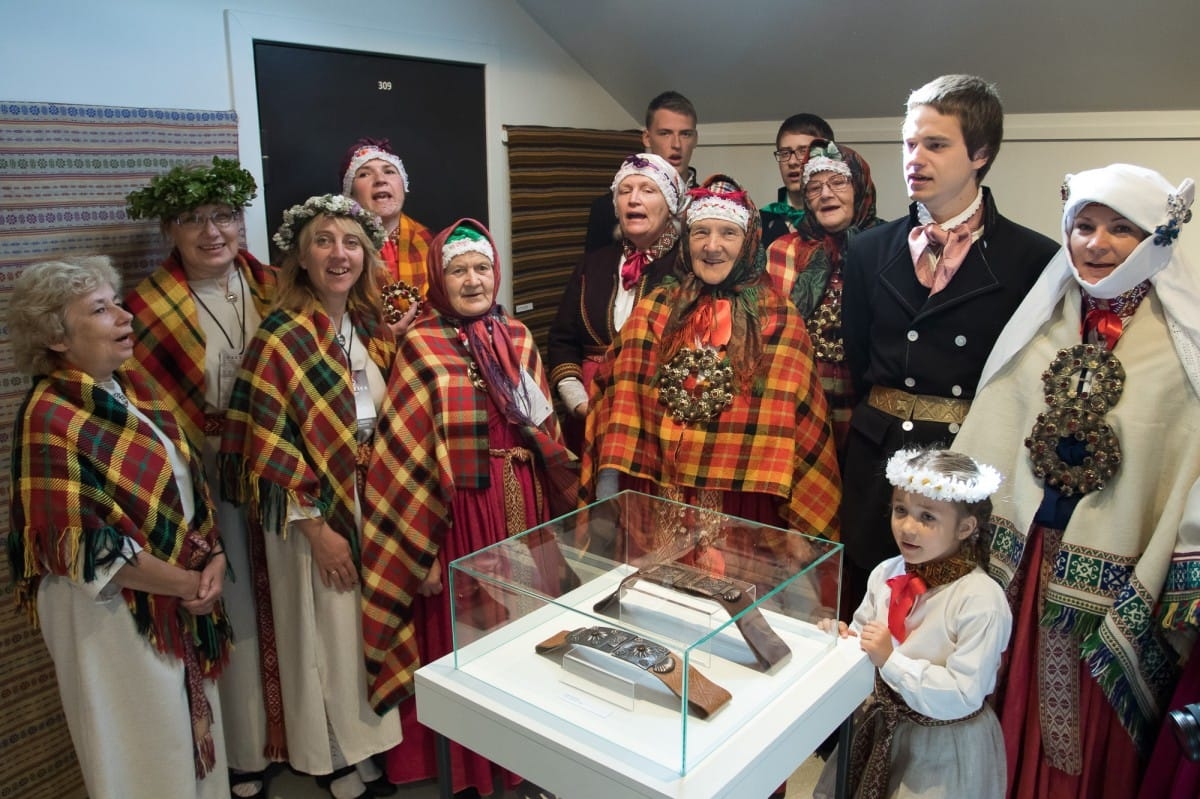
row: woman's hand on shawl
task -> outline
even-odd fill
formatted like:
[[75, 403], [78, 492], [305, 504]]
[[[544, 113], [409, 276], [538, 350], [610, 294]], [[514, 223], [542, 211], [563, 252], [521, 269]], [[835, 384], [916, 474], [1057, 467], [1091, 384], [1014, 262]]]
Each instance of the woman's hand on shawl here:
[[440, 594], [443, 590], [440, 561], [435, 560], [418, 589], [419, 594], [426, 597]]
[[210, 614], [223, 594], [223, 582], [226, 569], [226, 558], [223, 552], [213, 556], [201, 571], [197, 596], [190, 599], [186, 599], [181, 603], [185, 610], [197, 616]]
[[342, 592], [352, 590], [358, 581], [358, 574], [353, 561], [349, 543], [346, 539], [336, 533], [320, 518], [303, 520], [296, 523], [309, 541], [316, 569], [324, 586]]

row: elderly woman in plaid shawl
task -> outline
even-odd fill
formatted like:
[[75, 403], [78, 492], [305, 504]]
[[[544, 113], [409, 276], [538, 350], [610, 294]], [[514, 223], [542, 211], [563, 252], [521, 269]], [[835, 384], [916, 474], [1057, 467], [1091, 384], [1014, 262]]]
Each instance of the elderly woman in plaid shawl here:
[[295, 768], [312, 774], [338, 798], [377, 795], [389, 787], [370, 757], [391, 747], [401, 739], [397, 713], [376, 714], [367, 703], [367, 681], [362, 659], [358, 555], [363, 511], [361, 476], [394, 353], [394, 340], [381, 315], [376, 277], [383, 232], [377, 217], [346, 197], [325, 194], [288, 210], [274, 240], [286, 254], [280, 270], [277, 299], [249, 346], [232, 393], [223, 436], [220, 462], [223, 493], [248, 506], [252, 535], [262, 536], [274, 618], [261, 620], [260, 637], [275, 641], [289, 760]]
[[[214, 158], [212, 164], [175, 167], [127, 197], [131, 218], [155, 218], [172, 249], [158, 268], [139, 283], [126, 299], [126, 307], [134, 316], [134, 357], [158, 392], [179, 404], [181, 423], [191, 439], [201, 445], [211, 492], [217, 493], [216, 455], [230, 393], [246, 347], [261, 322], [274, 293], [275, 270], [239, 247], [242, 234], [242, 211], [258, 191], [254, 178], [234, 160]], [[271, 614], [265, 580], [256, 584], [250, 580], [250, 556], [244, 512], [227, 502], [217, 501], [215, 509], [233, 579], [227, 584], [223, 599], [238, 643], [220, 680], [232, 795], [249, 798], [265, 796], [265, 771], [271, 759], [282, 759], [284, 751], [282, 709], [276, 692], [265, 702], [260, 662], [274, 663], [274, 652], [260, 660], [256, 613]], [[265, 683], [277, 686], [277, 676], [270, 674]]]
[[230, 796], [216, 680], [228, 658], [231, 630], [220, 605], [226, 562], [215, 524], [200, 456], [176, 415], [174, 400], [155, 390], [140, 373], [122, 369], [135, 347], [130, 314], [121, 306], [119, 277], [105, 257], [40, 263], [26, 269], [12, 292], [8, 321], [17, 368], [33, 377], [33, 384], [17, 416], [13, 448], [11, 528], [8, 549], [18, 600], [38, 622], [54, 664], [67, 721], [90, 796], [138, 799], [215, 799]]
[[[632, 489], [770, 525], [791, 527], [806, 533], [835, 537], [841, 486], [825, 400], [814, 368], [812, 347], [802, 320], [765, 271], [765, 256], [759, 242], [759, 216], [746, 193], [729, 177], [717, 174], [692, 193], [683, 236], [686, 277], [666, 281], [639, 304], [613, 344], [620, 349], [588, 420], [588, 436], [593, 442], [583, 461], [583, 486], [589, 498], [604, 498], [621, 489]], [[723, 560], [717, 541], [696, 541], [665, 520], [635, 534], [627, 557], [673, 549], [675, 557], [695, 547], [696, 563], [719, 569]]]
[[[363, 546], [366, 651], [376, 709], [400, 706], [405, 738], [387, 757], [388, 776], [397, 783], [427, 779], [437, 774], [433, 734], [417, 722], [411, 676], [418, 666], [448, 653], [454, 644], [447, 571], [450, 561], [551, 519], [551, 497], [575, 499], [574, 474], [552, 410], [550, 389], [530, 331], [495, 302], [501, 273], [495, 247], [487, 230], [479, 222], [464, 219], [435, 238], [428, 265], [428, 300], [433, 313], [419, 317], [402, 342], [381, 417], [367, 485], [368, 515]], [[505, 611], [477, 585], [455, 579], [457, 617], [485, 630], [502, 619]], [[491, 794], [494, 768], [483, 758], [453, 745], [451, 759], [453, 788]], [[544, 593], [556, 595], [568, 574], [553, 542], [527, 540], [536, 572], [530, 579]]]

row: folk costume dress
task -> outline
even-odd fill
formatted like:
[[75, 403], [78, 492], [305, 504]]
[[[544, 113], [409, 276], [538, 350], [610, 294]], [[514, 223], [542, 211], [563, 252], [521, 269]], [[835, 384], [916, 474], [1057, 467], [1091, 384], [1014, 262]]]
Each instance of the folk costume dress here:
[[36, 379], [17, 417], [13, 453], [13, 491], [9, 554], [18, 600], [39, 623], [54, 664], [67, 722], [90, 796], [135, 799], [217, 799], [230, 796], [216, 680], [229, 656], [230, 628], [219, 603], [211, 614], [196, 617], [182, 608], [179, 598], [121, 588], [111, 579], [132, 557], [156, 557], [180, 568], [201, 570], [219, 541], [199, 456], [174, 415], [174, 404], [132, 370], [102, 384], [80, 370], [62, 369]]
[[[802, 321], [785, 297], [773, 288], [758, 237], [758, 214], [751, 210], [744, 246], [726, 280], [711, 287], [695, 276], [685, 247], [683, 258], [685, 278], [667, 281], [639, 304], [613, 343], [619, 351], [588, 419], [589, 447], [583, 461], [581, 478], [585, 500], [591, 501], [604, 492], [605, 470], [615, 471], [619, 489], [631, 489], [764, 523], [837, 539], [841, 484], [826, 403], [813, 364], [812, 347]], [[680, 525], [663, 522], [632, 534], [626, 558], [682, 545]], [[727, 386], [730, 404], [715, 413], [697, 397], [703, 381], [710, 388]], [[662, 381], [673, 360], [690, 373], [680, 381]], [[700, 364], [706, 353], [715, 353], [711, 366]], [[667, 407], [674, 397], [681, 416]], [[756, 547], [767, 542], [740, 542]]]
[[[1173, 242], [1187, 204], [1167, 222], [1168, 197], [1183, 198], [1161, 176], [1139, 167], [1118, 164], [1072, 176], [1064, 226], [1066, 242], [1077, 210], [1091, 201], [1107, 205], [1150, 233], [1108, 277], [1092, 285], [1078, 281], [1066, 248], [1058, 254], [1005, 329], [985, 367], [974, 407], [953, 447], [994, 464], [1009, 476], [1011, 489], [996, 496], [991, 568], [1015, 607], [1015, 630], [1005, 689], [997, 706], [1007, 745], [1010, 797], [1132, 797], [1138, 790], [1139, 779], [1200, 618], [1200, 447], [1200, 326], [1195, 324], [1200, 282]], [[1094, 451], [1086, 453], [1038, 421], [1073, 409], [1090, 333], [1089, 310], [1102, 309], [1103, 346], [1124, 371], [1121, 382], [1111, 360], [1096, 361], [1087, 396], [1100, 420], [1085, 425], [1082, 435], [1097, 436]], [[1062, 376], [1074, 391], [1044, 384], [1044, 372]], [[1033, 458], [1050, 468], [1038, 477]], [[1114, 464], [1112, 474], [1097, 471]]]
[[[270, 616], [270, 599], [265, 580], [257, 584], [252, 579], [250, 544], [244, 512], [220, 497], [216, 459], [229, 395], [244, 351], [266, 312], [277, 280], [275, 269], [256, 260], [249, 252], [239, 251], [228, 279], [189, 281], [176, 249], [127, 296], [126, 307], [134, 316], [134, 357], [154, 387], [179, 405], [183, 427], [193, 441], [203, 442], [204, 465], [231, 576], [224, 584], [223, 601], [237, 642], [220, 680], [228, 764], [240, 771], [262, 771], [271, 759], [281, 759], [285, 751], [277, 669], [264, 678], [260, 662], [274, 663], [274, 653], [260, 660], [257, 609]], [[264, 681], [273, 687], [270, 714], [263, 695]]]
[[[904, 580], [909, 571], [922, 577], [929, 587], [914, 600], [908, 615], [897, 615], [898, 629], [893, 629], [893, 652], [876, 673], [876, 691], [856, 729], [851, 775], [855, 799], [870, 797], [952, 799], [963, 797], [1003, 799], [1005, 782], [1004, 743], [994, 711], [984, 701], [995, 687], [1001, 656], [1009, 640], [1013, 620], [1004, 593], [981, 567], [960, 557], [907, 569], [900, 555], [877, 566], [869, 578], [867, 595], [855, 613], [851, 627], [858, 634], [869, 621], [889, 622], [894, 579]], [[814, 797], [832, 797], [836, 758], [830, 758]], [[899, 719], [888, 737], [890, 706], [900, 706]]]
[[291, 523], [299, 518], [321, 516], [334, 532], [346, 538], [357, 560], [360, 541], [361, 498], [355, 482], [361, 464], [355, 393], [378, 405], [394, 355], [394, 342], [385, 329], [352, 306], [344, 314], [343, 346], [331, 320], [319, 306], [308, 314], [277, 308], [266, 317], [251, 343], [229, 403], [220, 461], [223, 493], [248, 506], [251, 535], [262, 535], [274, 615], [272, 631], [277, 647], [289, 763], [300, 771], [321, 775], [389, 749], [401, 738], [396, 713], [377, 714], [369, 705], [362, 656], [360, 589], [343, 592], [323, 586], [307, 538]]
[[843, 452], [849, 432], [851, 415], [858, 400], [845, 359], [842, 325], [843, 260], [850, 240], [859, 233], [882, 224], [883, 220], [876, 215], [876, 194], [868, 163], [849, 147], [838, 145], [842, 161], [849, 167], [854, 193], [853, 217], [848, 228], [837, 233], [826, 232], [812, 213], [804, 214], [796, 224], [796, 231], [779, 236], [767, 249], [767, 269], [783, 294], [788, 297], [804, 319], [814, 350], [818, 374], [829, 406], [829, 416], [839, 454]]
[[[565, 378], [576, 378], [589, 391], [597, 374], [610, 355], [612, 342], [638, 302], [675, 271], [680, 247], [677, 233], [672, 228], [644, 253], [637, 253], [631, 242], [626, 241], [585, 253], [573, 271], [548, 334], [548, 352], [551, 385], [557, 386]], [[564, 424], [564, 434], [572, 451], [580, 454], [585, 446], [584, 423], [568, 415]], [[631, 257], [643, 256], [646, 261], [626, 289], [621, 271]]]
[[[432, 312], [421, 316], [402, 340], [381, 415], [367, 482], [368, 509], [363, 542], [364, 626], [372, 703], [379, 712], [399, 706], [405, 739], [386, 757], [387, 777], [398, 784], [436, 777], [435, 735], [417, 721], [412, 679], [416, 668], [452, 651], [454, 641], [450, 607], [450, 561], [550, 520], [550, 495], [574, 479], [550, 403], [550, 392], [531, 332], [496, 304], [483, 315], [466, 319], [455, 314], [444, 287], [443, 245], [457, 226], [468, 225], [489, 245], [495, 268], [495, 249], [486, 230], [474, 220], [463, 220], [435, 238], [429, 265], [429, 302]], [[451, 744], [452, 790], [474, 787], [489, 796], [499, 769], [477, 754]], [[454, 584], [460, 621], [466, 616], [482, 629], [503, 621], [505, 611], [476, 584]], [[551, 596], [559, 594], [564, 563], [554, 547], [530, 550], [538, 569], [532, 584]], [[424, 598], [417, 590], [435, 560], [440, 564], [443, 592]], [[537, 392], [531, 402], [520, 398], [525, 392]], [[510, 786], [520, 780], [509, 774], [503, 778]], [[495, 387], [509, 380], [510, 393]]]

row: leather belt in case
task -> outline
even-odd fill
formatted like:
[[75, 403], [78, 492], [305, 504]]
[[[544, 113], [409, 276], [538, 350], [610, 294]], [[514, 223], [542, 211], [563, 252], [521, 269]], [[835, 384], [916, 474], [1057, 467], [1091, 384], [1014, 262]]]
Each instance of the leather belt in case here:
[[768, 670], [791, 654], [789, 647], [773, 630], [757, 608], [749, 608], [753, 603], [749, 595], [732, 580], [716, 576], [676, 563], [665, 563], [644, 568], [625, 578], [616, 591], [596, 604], [593, 609], [599, 613], [620, 599], [621, 591], [638, 580], [644, 580], [691, 595], [709, 599], [718, 603], [735, 619], [735, 624], [762, 668]]
[[[634, 665], [661, 680], [676, 696], [683, 697], [683, 670], [678, 657], [665, 647], [625, 631], [604, 625], [561, 632], [536, 645], [535, 649], [540, 654], [550, 654], [571, 646], [582, 646], [597, 650]], [[707, 678], [690, 665], [687, 669], [687, 702], [693, 713], [701, 718], [709, 718], [732, 698], [729, 692]]]

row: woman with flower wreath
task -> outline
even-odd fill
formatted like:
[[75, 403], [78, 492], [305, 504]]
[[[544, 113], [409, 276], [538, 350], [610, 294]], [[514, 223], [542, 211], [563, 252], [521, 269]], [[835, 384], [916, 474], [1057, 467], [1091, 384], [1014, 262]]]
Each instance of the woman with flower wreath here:
[[376, 714], [369, 704], [362, 652], [359, 565], [363, 472], [396, 347], [382, 316], [376, 279], [383, 232], [377, 217], [341, 195], [323, 195], [288, 209], [274, 241], [284, 253], [275, 302], [250, 343], [232, 392], [223, 435], [220, 464], [223, 494], [247, 506], [252, 535], [262, 536], [269, 581], [289, 761], [294, 768], [315, 775], [336, 799], [381, 795], [390, 787], [370, 758], [401, 740], [397, 713]]
[[[430, 254], [427, 283], [430, 312], [421, 316], [402, 341], [381, 416], [367, 483], [368, 513], [363, 541], [364, 627], [372, 702], [378, 710], [399, 706], [405, 738], [386, 758], [388, 777], [397, 784], [436, 777], [435, 735], [417, 721], [412, 679], [416, 668], [450, 652], [466, 628], [454, 628], [455, 620], [486, 630], [503, 621], [505, 611], [475, 583], [455, 577], [455, 619], [450, 619], [449, 562], [550, 520], [555, 496], [573, 507], [578, 480], [562, 442], [539, 355], [530, 331], [496, 302], [502, 272], [491, 234], [476, 220], [464, 219], [438, 234]], [[452, 744], [450, 766], [453, 789], [463, 796], [490, 795], [499, 770], [483, 757]], [[532, 535], [525, 538], [536, 572], [529, 577], [539, 590], [554, 597], [573, 577], [552, 541]]]
[[767, 250], [767, 270], [804, 319], [813, 346], [818, 374], [829, 406], [829, 415], [839, 456], [843, 454], [850, 427], [850, 418], [858, 399], [845, 360], [841, 306], [844, 255], [851, 239], [862, 231], [884, 223], [876, 214], [876, 194], [868, 163], [853, 149], [822, 139], [814, 139], [807, 148], [802, 174], [803, 200], [807, 211], [796, 224], [796, 230], [777, 238]]
[[990, 563], [1014, 606], [1014, 631], [1007, 676], [997, 707], [1007, 746], [1010, 797], [1131, 797], [1137, 792], [1147, 757], [1200, 620], [1200, 400], [1200, 282], [1174, 241], [1189, 217], [1195, 188], [1190, 178], [1176, 188], [1152, 170], [1122, 163], [1069, 176], [1064, 185], [1063, 246], [1004, 329], [984, 368], [974, 404], [953, 447], [995, 465], [1010, 476], [1010, 489], [996, 497]]
[[[218, 498], [216, 457], [230, 393], [245, 351], [273, 299], [276, 272], [240, 247], [242, 210], [257, 195], [254, 177], [234, 160], [214, 157], [211, 165], [180, 166], [152, 179], [149, 185], [128, 195], [129, 217], [155, 219], [172, 249], [163, 262], [126, 297], [126, 306], [134, 318], [134, 357], [158, 393], [177, 402], [186, 434], [201, 447], [211, 494]], [[225, 501], [216, 502], [217, 524], [234, 579], [227, 581], [224, 602], [238, 644], [220, 680], [232, 794], [236, 797], [266, 796], [265, 768], [286, 756], [277, 670], [261, 671], [260, 663], [274, 664], [273, 642], [258, 639], [258, 613], [270, 618], [270, 598], [265, 581], [251, 581], [251, 557], [244, 512]], [[261, 646], [272, 650], [260, 658]]]
[[[584, 458], [582, 479], [587, 499], [602, 499], [626, 488], [770, 525], [836, 538], [841, 486], [826, 402], [814, 367], [812, 346], [801, 318], [772, 283], [759, 240], [759, 215], [747, 194], [731, 178], [716, 174], [691, 193], [683, 236], [683, 277], [665, 281], [638, 305], [613, 343], [619, 351], [588, 419], [589, 447]], [[629, 544], [645, 553], [689, 543], [677, 541], [678, 524], [650, 524]], [[714, 564], [706, 542], [695, 553], [696, 562]]]

